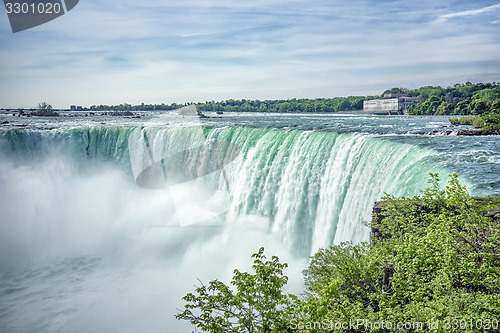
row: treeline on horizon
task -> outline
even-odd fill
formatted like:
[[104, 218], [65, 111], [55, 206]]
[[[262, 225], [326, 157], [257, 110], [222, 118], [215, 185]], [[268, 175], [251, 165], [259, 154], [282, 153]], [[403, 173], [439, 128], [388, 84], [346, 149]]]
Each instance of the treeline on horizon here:
[[455, 84], [454, 86], [445, 88], [428, 86], [413, 90], [401, 88], [394, 88], [387, 92], [402, 93], [407, 93], [409, 97], [422, 97], [422, 102], [409, 106], [408, 113], [414, 115], [479, 115], [489, 112], [500, 112], [500, 84], [495, 82], [491, 83], [483, 83], [473, 84], [468, 82], [465, 84]]
[[312, 99], [300, 99], [278, 100], [249, 100], [245, 99], [237, 100], [231, 99], [219, 102], [209, 101], [203, 103], [169, 104], [149, 104], [131, 105], [126, 103], [118, 105], [91, 105], [90, 111], [151, 111], [174, 110], [192, 104], [197, 105], [200, 111], [246, 112], [277, 112], [281, 113], [292, 112], [308, 112], [312, 113], [335, 112], [358, 110], [362, 109], [364, 100], [376, 98], [372, 96], [368, 98], [363, 96], [351, 96], [347, 97], [324, 98]]
[[249, 100], [245, 99], [237, 100], [231, 99], [224, 101], [208, 101], [203, 103], [169, 104], [149, 104], [131, 105], [126, 103], [118, 105], [94, 105], [90, 106], [90, 111], [149, 111], [172, 110], [177, 109], [189, 104], [196, 104], [200, 111], [247, 112], [310, 113], [343, 112], [363, 109], [363, 101], [382, 97], [387, 93], [404, 93], [411, 97], [422, 97], [422, 102], [410, 106], [408, 113], [414, 115], [479, 115], [489, 112], [500, 112], [500, 84], [496, 82], [490, 83], [481, 83], [473, 84], [468, 82], [464, 84], [459, 83], [445, 88], [438, 86], [427, 86], [416, 89], [394, 88], [385, 91], [379, 96], [357, 96], [309, 99], [267, 100]]

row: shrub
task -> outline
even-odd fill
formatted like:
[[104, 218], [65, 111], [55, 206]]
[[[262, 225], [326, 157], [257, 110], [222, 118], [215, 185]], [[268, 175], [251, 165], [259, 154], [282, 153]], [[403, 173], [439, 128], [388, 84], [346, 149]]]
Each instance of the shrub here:
[[252, 255], [254, 263], [253, 267], [255, 274], [235, 270], [231, 284], [237, 289], [234, 291], [222, 282], [215, 280], [196, 288], [195, 294], [189, 293], [183, 298], [187, 303], [184, 310], [175, 316], [180, 320], [186, 320], [203, 331], [216, 333], [223, 332], [286, 332], [290, 331], [291, 310], [292, 312], [295, 296], [285, 294], [283, 288], [286, 284], [288, 279], [283, 273], [283, 269], [288, 265], [280, 263], [277, 257], [273, 256], [271, 260], [265, 261], [264, 248], [260, 248], [258, 252]]
[[[500, 237], [500, 227], [497, 221], [484, 217], [476, 199], [471, 198], [465, 187], [459, 183], [456, 175], [452, 175], [448, 184], [443, 190], [439, 185], [440, 180], [437, 174], [431, 174], [430, 186], [422, 195], [411, 198], [386, 196], [382, 219], [372, 226], [380, 230], [376, 240], [370, 248], [364, 245], [340, 244], [320, 251], [313, 258], [305, 274], [311, 320], [318, 321], [347, 322], [351, 319], [361, 318], [373, 322], [421, 322], [424, 326], [413, 331], [427, 332], [426, 322], [438, 320], [442, 323], [447, 320], [496, 319], [500, 313]], [[369, 327], [356, 327], [356, 332], [375, 332]]]
[[473, 122], [473, 124], [472, 122], [473, 127], [478, 128], [483, 128], [484, 126], [484, 122], [482, 117], [476, 117]]
[[461, 117], [453, 117], [449, 118], [449, 122], [454, 125], [473, 125], [474, 120], [478, 117], [470, 116], [463, 116]]
[[497, 113], [491, 112], [481, 116], [481, 117], [484, 121], [483, 125], [482, 127], [486, 130], [500, 130], [500, 113]]

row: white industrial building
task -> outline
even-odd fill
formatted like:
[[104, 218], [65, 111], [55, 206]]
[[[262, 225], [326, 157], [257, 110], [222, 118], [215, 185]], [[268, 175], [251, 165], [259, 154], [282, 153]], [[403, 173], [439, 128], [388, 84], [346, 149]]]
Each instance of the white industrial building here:
[[412, 104], [418, 103], [423, 100], [419, 97], [409, 97], [405, 94], [385, 94], [383, 98], [379, 99], [367, 100], [363, 102], [363, 111], [366, 112], [396, 114], [405, 114], [407, 111], [409, 106]]

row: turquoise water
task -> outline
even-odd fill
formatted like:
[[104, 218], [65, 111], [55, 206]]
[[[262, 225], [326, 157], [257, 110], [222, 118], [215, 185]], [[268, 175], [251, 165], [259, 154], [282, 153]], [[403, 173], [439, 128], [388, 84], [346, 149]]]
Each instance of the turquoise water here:
[[[0, 298], [0, 332], [27, 332], [190, 331], [190, 327], [173, 319], [177, 307], [182, 308], [181, 296], [192, 290], [197, 278], [206, 281], [217, 278], [228, 281], [234, 268], [249, 269], [250, 255], [261, 246], [290, 264], [290, 292], [301, 292], [301, 271], [318, 248], [348, 240], [356, 242], [369, 240], [369, 232], [362, 222], [370, 218], [372, 204], [386, 192], [396, 195], [416, 195], [425, 187], [429, 172], [439, 172], [444, 178], [455, 171], [474, 195], [500, 195], [500, 139], [496, 137], [464, 137], [454, 135], [446, 118], [380, 117], [227, 113], [217, 118], [200, 119], [168, 113], [161, 114], [141, 113], [141, 119], [102, 116], [45, 118], [20, 118], [0, 114], [0, 139]], [[431, 130], [451, 131], [453, 135], [427, 135]], [[174, 173], [183, 180], [169, 184]], [[226, 148], [217, 150], [216, 142], [227, 143]], [[146, 175], [152, 179], [145, 183], [139, 180]]]
[[[446, 117], [411, 117], [345, 116], [334, 114], [316, 114], [312, 115], [294, 114], [226, 113], [222, 116], [206, 113], [214, 118], [200, 120], [205, 128], [234, 127], [267, 128], [285, 131], [295, 130], [300, 131], [332, 132], [341, 134], [354, 133], [373, 136], [385, 140], [413, 145], [421, 148], [433, 150], [436, 154], [429, 158], [434, 167], [457, 173], [465, 179], [474, 195], [500, 195], [500, 159], [499, 155], [500, 145], [498, 136], [480, 136], [472, 137], [449, 135], [428, 135], [431, 130], [445, 131], [450, 130], [457, 131], [457, 127], [451, 127]], [[0, 121], [9, 121], [9, 123], [1, 127], [3, 133], [10, 131], [17, 133], [9, 135], [24, 135], [31, 130], [37, 129], [40, 136], [49, 135], [61, 137], [65, 134], [76, 135], [77, 130], [92, 132], [93, 155], [100, 153], [110, 158], [118, 158], [117, 154], [108, 149], [120, 149], [119, 145], [113, 148], [109, 141], [101, 145], [103, 139], [127, 141], [127, 133], [144, 123], [154, 127], [173, 127], [193, 124], [189, 117], [179, 117], [167, 112], [159, 118], [156, 113], [141, 112], [142, 119], [124, 119], [120, 117], [107, 117], [103, 116], [74, 118], [62, 117], [57, 119], [37, 118], [19, 118], [8, 115], [0, 115]], [[34, 139], [30, 142], [18, 142], [14, 139], [10, 143], [12, 149], [33, 151], [42, 143]], [[20, 144], [26, 144], [28, 147], [16, 147]], [[19, 127], [24, 125], [29, 128]]]

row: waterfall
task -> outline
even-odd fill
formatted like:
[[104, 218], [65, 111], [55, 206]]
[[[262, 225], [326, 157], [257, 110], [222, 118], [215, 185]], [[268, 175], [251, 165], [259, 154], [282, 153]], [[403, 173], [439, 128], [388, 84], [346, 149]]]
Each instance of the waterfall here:
[[[204, 129], [193, 127], [147, 128], [93, 127], [63, 131], [12, 130], [3, 134], [11, 149], [21, 155], [36, 156], [46, 154], [51, 151], [62, 152], [85, 164], [92, 160], [105, 160], [118, 164], [134, 178], [152, 163], [151, 159], [171, 161], [173, 156], [182, 157], [182, 170], [197, 169], [204, 163], [213, 163], [214, 157], [210, 155], [210, 161], [201, 162], [200, 151], [192, 148], [213, 142], [229, 142], [235, 153], [227, 165], [219, 166], [216, 171], [206, 176], [194, 177], [174, 189], [175, 193], [186, 193], [180, 197], [190, 203], [189, 211], [193, 211], [192, 207], [203, 201], [214, 208], [213, 196], [220, 198], [222, 192], [227, 192], [224, 200], [228, 200], [210, 214], [210, 207], [202, 207], [196, 218], [201, 221], [200, 215], [219, 216], [219, 223], [230, 224], [242, 216], [257, 216], [266, 220], [268, 232], [273, 234], [294, 253], [301, 256], [311, 255], [319, 248], [346, 241], [368, 241], [369, 229], [361, 223], [370, 219], [372, 204], [386, 192], [396, 195], [413, 195], [424, 186], [428, 173], [437, 171], [425, 161], [434, 151], [392, 141], [368, 134], [294, 130], [284, 130], [265, 128], [232, 127]], [[215, 159], [225, 159], [230, 152], [219, 151]], [[183, 223], [184, 216], [177, 214], [181, 226], [197, 222]], [[147, 153], [145, 136], [149, 142], [151, 153]], [[196, 200], [189, 201], [189, 191]], [[175, 200], [179, 195], [170, 196]]]
[[182, 296], [191, 291], [198, 278], [205, 282], [215, 279], [228, 282], [235, 268], [243, 271], [251, 269], [250, 255], [263, 245], [268, 255], [275, 255], [288, 264], [289, 292], [302, 292], [302, 269], [307, 265], [308, 257], [320, 248], [348, 240], [356, 242], [368, 240], [369, 230], [362, 222], [370, 219], [372, 204], [386, 192], [396, 195], [413, 195], [425, 187], [429, 172], [440, 172], [433, 161], [435, 151], [369, 134], [290, 129], [260, 128], [235, 126], [213, 127], [144, 124], [144, 126], [58, 126], [52, 129], [18, 128], [0, 128], [0, 286], [0, 325], [8, 332], [86, 332], [91, 328], [94, 332], [139, 331], [147, 327], [152, 332], [172, 331], [183, 332], [192, 331], [187, 323], [176, 321], [173, 316], [182, 305]]
[[[356, 242], [369, 240], [369, 229], [361, 223], [369, 220], [372, 204], [386, 192], [397, 195], [412, 195], [425, 186], [424, 181], [433, 168], [424, 161], [434, 151], [384, 139], [373, 135], [354, 133], [339, 134], [331, 132], [238, 127], [203, 129], [194, 126], [182, 128], [176, 127], [159, 128], [93, 127], [76, 129], [44, 131], [36, 130], [11, 130], [2, 133], [12, 153], [31, 158], [55, 151], [69, 155], [83, 163], [94, 159], [114, 162], [135, 177], [151, 163], [151, 157], [146, 152], [144, 137], [147, 133], [152, 154], [160, 161], [185, 151], [182, 157], [187, 162], [179, 168], [196, 169], [200, 163], [199, 150], [191, 149], [210, 142], [230, 142], [238, 152], [231, 157], [232, 161], [212, 174], [186, 183], [193, 183], [189, 189], [199, 192], [194, 186], [202, 186], [204, 191], [211, 187], [211, 196], [227, 189], [230, 200], [224, 208], [218, 210], [215, 215], [225, 214], [224, 223], [230, 224], [240, 216], [255, 215], [266, 219], [269, 232], [274, 234], [297, 255], [305, 256], [313, 254], [318, 248], [350, 240]], [[224, 159], [227, 152], [218, 152], [217, 158]], [[175, 191], [183, 191], [181, 186]]]

